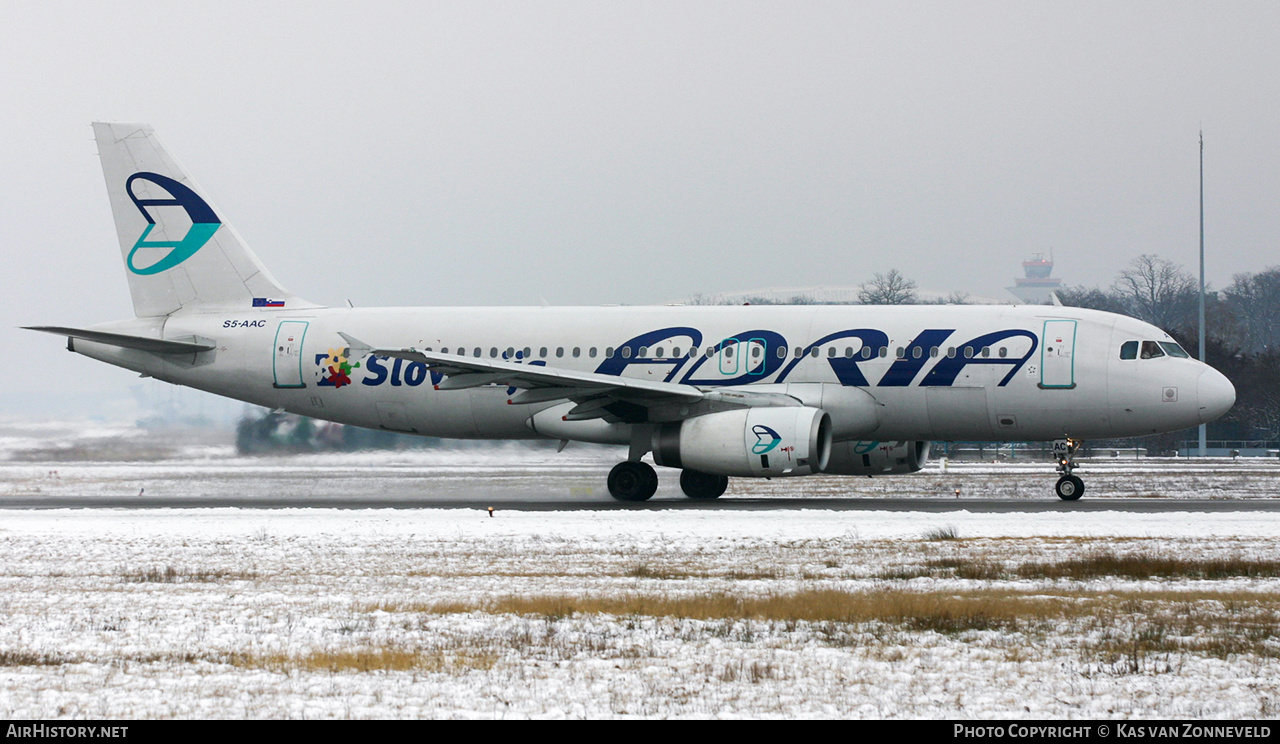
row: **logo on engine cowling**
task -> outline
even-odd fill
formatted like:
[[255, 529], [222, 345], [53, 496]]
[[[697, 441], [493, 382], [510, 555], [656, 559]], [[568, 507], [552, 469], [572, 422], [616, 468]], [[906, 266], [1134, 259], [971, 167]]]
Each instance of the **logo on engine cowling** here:
[[774, 430], [767, 426], [763, 425], [756, 425], [752, 427], [752, 432], [757, 437], [757, 441], [752, 447], [753, 454], [764, 454], [769, 452], [778, 446], [782, 439]]

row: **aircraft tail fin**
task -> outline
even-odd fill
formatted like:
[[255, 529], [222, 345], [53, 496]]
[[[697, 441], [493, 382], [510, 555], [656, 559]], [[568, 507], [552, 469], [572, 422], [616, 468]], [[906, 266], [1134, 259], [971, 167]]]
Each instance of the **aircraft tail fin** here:
[[203, 191], [161, 143], [149, 125], [138, 123], [94, 123], [93, 125], [136, 316], [164, 316], [183, 309], [208, 310], [313, 306], [288, 293], [271, 275], [236, 232], [211, 205]]

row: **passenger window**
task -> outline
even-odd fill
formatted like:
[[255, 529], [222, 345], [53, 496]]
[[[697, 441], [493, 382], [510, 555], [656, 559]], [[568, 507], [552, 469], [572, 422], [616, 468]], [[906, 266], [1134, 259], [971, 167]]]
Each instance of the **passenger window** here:
[[572, 351], [572, 356], [575, 358], [579, 358], [581, 354], [581, 347], [574, 347]]
[[847, 358], [853, 358], [853, 351], [852, 347], [846, 347], [844, 356]]
[[664, 348], [658, 346], [654, 354], [656, 358], [660, 359], [664, 358]]
[[1160, 348], [1159, 344], [1153, 341], [1142, 341], [1141, 358], [1144, 359], [1149, 359], [1164, 356], [1164, 352]]
[[862, 346], [861, 356], [865, 359], [869, 359], [872, 354], [872, 350], [870, 346]]
[[811, 355], [813, 358], [817, 358], [819, 356], [820, 350], [819, 348], [815, 346], [811, 351]]
[[883, 346], [879, 348], [879, 358], [886, 358], [888, 355], [888, 346]]
[[947, 357], [953, 359], [956, 355], [956, 351], [955, 347], [949, 347], [947, 350]]
[[967, 346], [963, 350], [964, 354], [964, 358], [968, 359], [973, 357], [974, 353], [973, 347]]
[[447, 354], [450, 352], [449, 351], [448, 347], [442, 347], [441, 352], [443, 354]]
[[1000, 347], [998, 353], [999, 357], [1003, 358], [1007, 357], [1007, 347]]
[[523, 356], [526, 360], [531, 357], [531, 348], [526, 346], [523, 350]]
[[673, 358], [679, 358], [681, 355], [680, 351], [680, 347], [673, 347], [671, 353]]
[[776, 354], [779, 359], [785, 359], [787, 355], [787, 348], [784, 346], [778, 346], [776, 352]]
[[1132, 360], [1137, 358], [1139, 345], [1139, 341], [1128, 341], [1121, 345], [1120, 356], [1121, 360]]
[[482, 349], [479, 347], [475, 347], [473, 352], [473, 356], [478, 358], [482, 356]]
[[631, 356], [631, 347], [621, 347], [621, 354], [624, 359], [629, 359]]
[[940, 349], [936, 346], [931, 348], [930, 353], [931, 358], [937, 358], [939, 354]]
[[595, 358], [597, 355], [597, 347], [590, 347], [587, 355], [591, 358]]
[[699, 351], [698, 347], [694, 346], [690, 348], [688, 354], [689, 358], [693, 358], [698, 356]]
[[562, 358], [564, 355], [564, 347], [557, 347], [555, 354], [557, 358]]
[[897, 347], [895, 355], [895, 359], [903, 359], [905, 356], [905, 351], [903, 347]]
[[919, 359], [922, 355], [922, 348], [917, 346], [913, 348], [912, 355], [913, 359]]
[[990, 356], [990, 347], [983, 347], [981, 351], [981, 356], [985, 358]]
[[540, 358], [546, 358], [548, 354], [548, 350], [547, 347], [541, 347], [539, 353]]
[[757, 345], [753, 345], [752, 349], [752, 353], [751, 355], [753, 359], [758, 359], [761, 355], [761, 347]]
[[828, 347], [827, 354], [828, 357], [831, 358], [835, 357], [836, 351], [836, 347]]
[[794, 356], [798, 359], [802, 357], [804, 353], [803, 349], [800, 346], [795, 347]]
[[614, 347], [606, 347], [605, 354], [605, 359], [610, 359], [614, 357]]

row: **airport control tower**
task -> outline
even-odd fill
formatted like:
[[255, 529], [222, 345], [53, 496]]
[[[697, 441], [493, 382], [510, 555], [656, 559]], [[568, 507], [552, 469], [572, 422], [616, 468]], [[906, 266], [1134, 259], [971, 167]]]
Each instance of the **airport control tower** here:
[[1061, 280], [1050, 276], [1054, 266], [1052, 255], [1046, 260], [1044, 253], [1035, 253], [1031, 259], [1023, 262], [1024, 277], [1015, 278], [1015, 286], [1005, 288], [1024, 304], [1045, 304], [1051, 301], [1051, 293], [1061, 287]]

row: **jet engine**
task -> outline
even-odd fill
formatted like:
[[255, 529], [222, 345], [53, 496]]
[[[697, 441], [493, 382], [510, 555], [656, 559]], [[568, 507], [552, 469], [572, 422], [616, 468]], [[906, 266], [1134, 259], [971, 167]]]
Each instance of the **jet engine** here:
[[688, 469], [714, 475], [758, 477], [799, 476], [822, 472], [831, 452], [832, 428], [830, 416], [821, 409], [803, 406], [757, 407], [706, 414], [678, 422], [661, 425], [653, 435], [652, 448], [655, 463], [663, 466]]
[[826, 474], [845, 475], [882, 475], [915, 473], [923, 467], [929, 456], [930, 441], [842, 441], [833, 444], [831, 456], [824, 470]]

